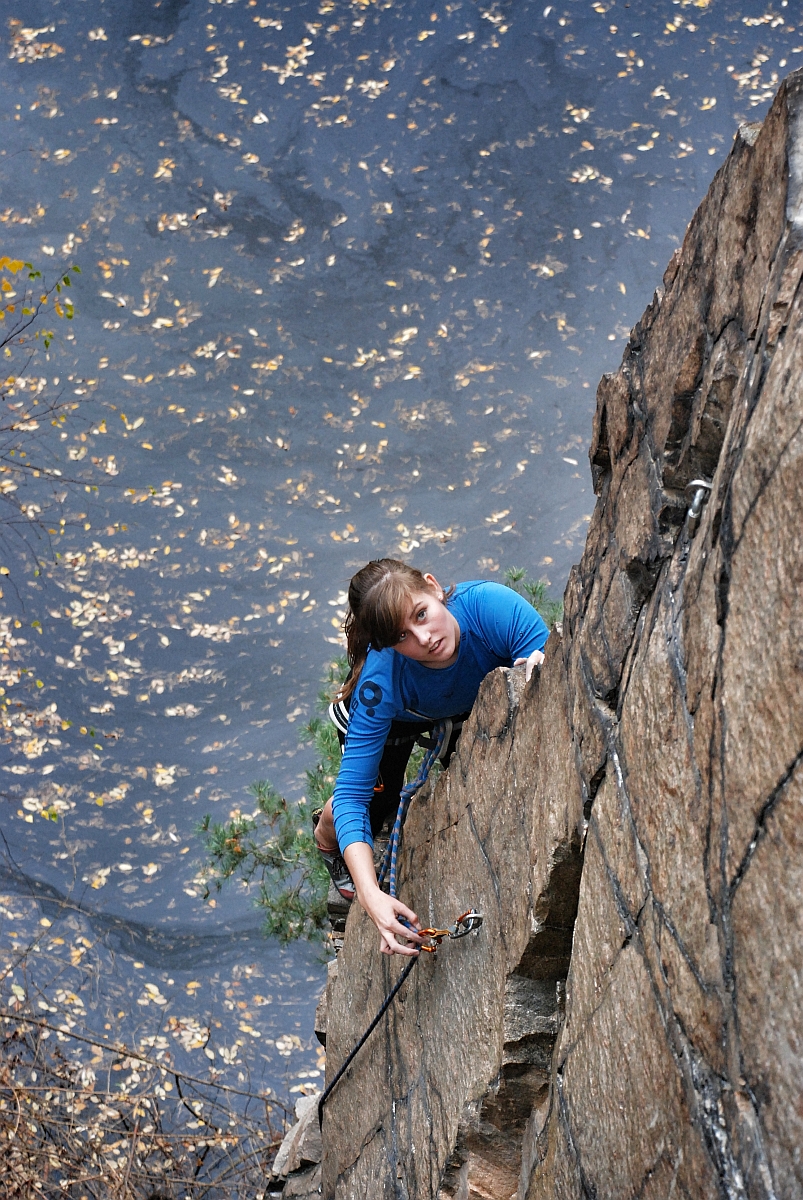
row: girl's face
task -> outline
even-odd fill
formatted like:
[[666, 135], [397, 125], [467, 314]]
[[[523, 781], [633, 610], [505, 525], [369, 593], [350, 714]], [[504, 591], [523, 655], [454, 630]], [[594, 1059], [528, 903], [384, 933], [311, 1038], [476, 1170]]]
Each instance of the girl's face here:
[[457, 660], [460, 637], [459, 625], [443, 602], [444, 593], [434, 576], [427, 574], [425, 578], [431, 589], [411, 594], [408, 613], [400, 640], [392, 647], [398, 653], [428, 667], [438, 669], [450, 666]]

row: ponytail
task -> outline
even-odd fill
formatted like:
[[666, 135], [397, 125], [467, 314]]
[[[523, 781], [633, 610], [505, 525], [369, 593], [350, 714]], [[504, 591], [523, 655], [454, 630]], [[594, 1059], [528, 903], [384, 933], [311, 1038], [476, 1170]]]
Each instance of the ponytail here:
[[347, 644], [347, 658], [349, 665], [349, 674], [337, 693], [337, 699], [344, 702], [352, 693], [357, 684], [361, 670], [367, 656], [371, 638], [363, 631], [352, 610], [349, 606], [343, 626]]

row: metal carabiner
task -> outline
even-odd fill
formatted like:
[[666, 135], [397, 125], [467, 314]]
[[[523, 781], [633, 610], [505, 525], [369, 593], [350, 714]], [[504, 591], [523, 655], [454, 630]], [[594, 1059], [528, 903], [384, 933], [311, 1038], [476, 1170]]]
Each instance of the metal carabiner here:
[[464, 937], [470, 933], [478, 931], [483, 922], [483, 915], [472, 909], [470, 909], [459, 917], [449, 929], [448, 934], [449, 938], [453, 940]]

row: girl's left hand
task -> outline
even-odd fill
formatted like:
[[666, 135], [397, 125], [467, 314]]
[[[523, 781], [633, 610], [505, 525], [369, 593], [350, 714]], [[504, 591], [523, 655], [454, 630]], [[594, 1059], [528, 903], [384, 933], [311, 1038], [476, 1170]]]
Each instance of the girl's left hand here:
[[514, 666], [525, 664], [525, 679], [528, 683], [536, 666], [540, 667], [544, 661], [545, 656], [541, 650], [535, 650], [526, 658], [519, 658], [514, 661]]

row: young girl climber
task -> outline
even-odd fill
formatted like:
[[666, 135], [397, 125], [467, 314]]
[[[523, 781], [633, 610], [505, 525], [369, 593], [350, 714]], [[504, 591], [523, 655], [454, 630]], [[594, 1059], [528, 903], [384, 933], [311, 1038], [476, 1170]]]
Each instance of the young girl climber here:
[[[537, 611], [511, 588], [487, 581], [465, 582], [445, 591], [434, 577], [392, 558], [371, 561], [350, 580], [345, 627], [350, 674], [330, 712], [345, 746], [333, 796], [317, 817], [314, 836], [337, 889], [347, 900], [356, 897], [378, 929], [384, 954], [416, 955], [420, 925], [414, 911], [378, 888], [373, 857], [373, 837], [398, 806], [407, 763], [417, 737], [431, 730], [434, 722], [451, 719], [441, 756], [446, 765], [485, 675], [495, 668], [526, 663], [527, 678], [541, 661], [549, 630]], [[410, 922], [412, 929], [400, 923], [399, 916]], [[396, 936], [412, 944], [402, 946]]]

